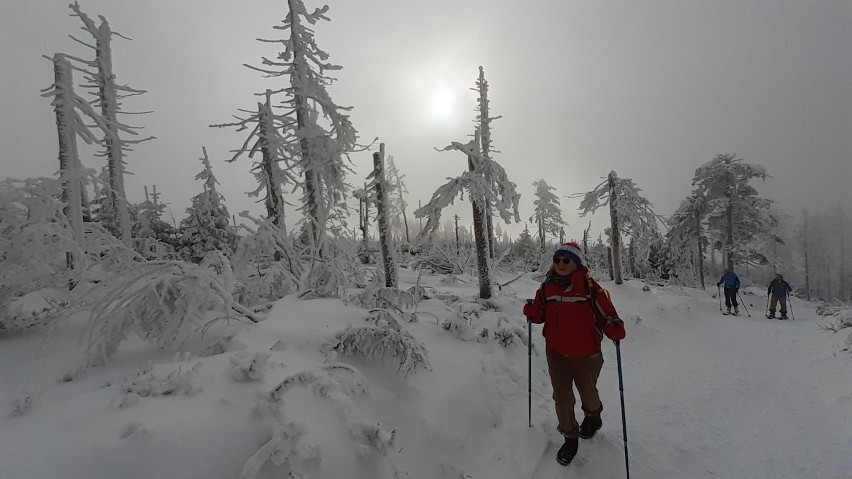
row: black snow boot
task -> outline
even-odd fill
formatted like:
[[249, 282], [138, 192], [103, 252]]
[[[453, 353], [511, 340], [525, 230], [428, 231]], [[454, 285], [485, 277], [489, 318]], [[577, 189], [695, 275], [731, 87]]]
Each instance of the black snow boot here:
[[565, 441], [557, 453], [556, 458], [558, 463], [564, 466], [568, 465], [573, 459], [577, 453], [579, 441], [577, 437], [565, 437]]
[[602, 420], [600, 415], [586, 415], [580, 427], [580, 431], [579, 435], [581, 438], [588, 439], [592, 438], [596, 433], [602, 426]]

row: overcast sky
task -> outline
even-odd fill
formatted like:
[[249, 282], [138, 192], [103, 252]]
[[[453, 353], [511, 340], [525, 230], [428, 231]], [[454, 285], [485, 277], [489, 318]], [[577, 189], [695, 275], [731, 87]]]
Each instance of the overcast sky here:
[[[328, 4], [331, 21], [316, 25], [317, 44], [342, 68], [330, 93], [339, 105], [353, 107], [351, 118], [364, 143], [378, 136], [406, 176], [410, 203], [426, 202], [437, 187], [467, 168], [461, 153], [434, 151], [472, 134], [476, 96], [472, 89], [481, 64], [489, 81], [492, 115], [502, 115], [492, 134], [498, 160], [521, 191], [521, 217], [526, 221], [532, 214], [532, 182], [542, 177], [563, 196], [593, 189], [610, 170], [635, 181], [660, 214], [669, 216], [688, 193], [695, 169], [720, 153], [733, 153], [749, 162], [764, 165], [771, 178], [757, 188], [783, 211], [797, 216], [803, 209], [822, 210], [841, 201], [852, 207], [852, 2], [843, 0], [715, 1], [672, 1], [362, 0], [304, 1], [310, 9]], [[286, 0], [81, 0], [81, 7], [91, 17], [106, 16], [113, 30], [133, 40], [113, 39], [114, 69], [119, 83], [150, 92], [124, 102], [127, 111], [154, 110], [152, 114], [128, 119], [159, 139], [137, 146], [127, 159], [132, 176], [126, 182], [130, 201], [143, 200], [143, 185], [157, 185], [179, 221], [191, 197], [203, 188], [193, 178], [200, 169], [201, 146], [206, 146], [231, 212], [265, 210], [244, 194], [255, 188], [248, 160], [225, 164], [244, 135], [207, 126], [230, 121], [237, 110], [256, 107], [254, 93], [283, 85], [241, 65], [275, 54], [274, 47], [254, 39], [279, 37], [275, 26], [286, 16]], [[58, 168], [56, 132], [52, 108], [39, 92], [53, 81], [52, 64], [41, 56], [60, 52], [90, 58], [90, 51], [67, 36], [89, 40], [78, 18], [69, 16], [68, 0], [0, 0], [0, 177], [52, 176]], [[588, 220], [576, 217], [578, 199], [561, 199], [570, 236], [579, 237]], [[352, 154], [357, 173], [349, 181], [360, 185], [371, 164], [370, 152]], [[84, 166], [100, 169], [102, 160], [83, 155]]]

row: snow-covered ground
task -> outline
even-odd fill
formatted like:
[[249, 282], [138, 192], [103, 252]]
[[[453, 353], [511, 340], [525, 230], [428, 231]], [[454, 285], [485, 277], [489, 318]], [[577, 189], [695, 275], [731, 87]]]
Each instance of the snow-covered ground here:
[[[107, 366], [84, 369], [85, 317], [64, 317], [53, 330], [0, 338], [0, 479], [31, 479], [307, 477], [318, 478], [626, 478], [616, 351], [611, 341], [604, 344], [605, 364], [599, 384], [604, 406], [604, 427], [594, 439], [581, 441], [578, 457], [565, 469], [554, 460], [558, 442], [540, 326], [534, 326], [532, 366], [532, 427], [528, 427], [526, 323], [520, 313], [523, 298], [530, 297], [538, 284], [527, 276], [501, 289], [491, 303], [502, 311], [478, 310], [474, 302], [478, 286], [473, 278], [423, 277], [442, 299], [428, 299], [417, 304], [417, 322], [403, 322], [401, 326], [426, 348], [431, 367], [403, 377], [394, 358], [369, 361], [328, 352], [323, 346], [350, 323], [354, 329], [368, 325], [369, 310], [340, 300], [283, 298], [256, 327], [234, 324], [183, 345], [183, 353], [166, 352], [136, 338], [126, 340]], [[742, 291], [751, 316], [721, 316], [718, 299], [707, 292], [679, 287], [649, 288], [637, 280], [620, 285], [604, 282], [627, 325], [628, 337], [621, 345], [631, 478], [848, 478], [852, 469], [852, 355], [842, 349], [850, 330], [834, 334], [820, 329], [814, 305], [793, 299], [794, 321], [765, 320], [763, 287]], [[400, 286], [410, 288], [417, 276], [403, 268]], [[440, 326], [449, 318], [454, 328]]]

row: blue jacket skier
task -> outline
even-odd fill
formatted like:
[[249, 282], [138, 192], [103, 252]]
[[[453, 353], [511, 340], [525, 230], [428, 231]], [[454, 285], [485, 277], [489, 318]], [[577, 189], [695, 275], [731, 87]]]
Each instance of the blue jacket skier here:
[[731, 314], [731, 307], [733, 306], [734, 310], [734, 314], [738, 314], [738, 309], [737, 294], [740, 287], [740, 281], [737, 275], [731, 270], [726, 270], [717, 285], [717, 286], [724, 285], [725, 303], [728, 311], [724, 314]]

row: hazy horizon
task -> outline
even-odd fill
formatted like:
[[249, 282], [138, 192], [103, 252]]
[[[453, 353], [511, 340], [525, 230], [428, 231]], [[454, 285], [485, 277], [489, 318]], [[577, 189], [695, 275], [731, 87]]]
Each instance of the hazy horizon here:
[[[341, 68], [330, 90], [337, 105], [354, 107], [350, 117], [364, 144], [378, 136], [406, 178], [411, 207], [427, 202], [435, 189], [467, 167], [460, 152], [435, 152], [453, 141], [467, 141], [474, 128], [476, 94], [472, 90], [481, 65], [489, 82], [491, 114], [503, 116], [494, 123], [495, 158], [518, 186], [522, 224], [502, 227], [516, 236], [533, 212], [532, 182], [543, 177], [559, 194], [569, 237], [578, 237], [589, 220], [577, 217], [578, 200], [565, 197], [592, 190], [611, 169], [635, 182], [661, 215], [670, 216], [690, 191], [694, 169], [722, 153], [733, 153], [750, 163], [763, 165], [771, 178], [755, 185], [783, 214], [800, 215], [802, 210], [821, 211], [840, 202], [852, 208], [852, 3], [829, 1], [723, 2], [533, 2], [489, 1], [412, 3], [408, 2], [342, 0], [306, 2], [309, 10], [328, 4], [330, 21], [315, 25], [317, 45]], [[94, 19], [103, 14], [114, 31], [133, 39], [113, 38], [113, 59], [117, 82], [149, 92], [125, 101], [125, 111], [155, 111], [126, 120], [159, 139], [139, 145], [128, 156], [127, 194], [133, 203], [143, 200], [143, 186], [156, 185], [178, 220], [202, 184], [192, 179], [201, 168], [201, 147], [206, 147], [231, 214], [248, 209], [261, 216], [265, 209], [244, 193], [256, 189], [247, 158], [225, 164], [245, 134], [207, 126], [230, 121], [239, 109], [252, 109], [257, 102], [256, 93], [288, 81], [267, 79], [245, 67], [278, 50], [254, 39], [280, 37], [274, 27], [286, 16], [286, 1], [245, 2], [221, 1], [80, 1], [81, 9]], [[48, 99], [39, 94], [53, 82], [52, 64], [42, 57], [60, 52], [91, 59], [92, 52], [67, 36], [89, 40], [64, 0], [4, 1], [0, 3], [0, 156], [0, 177], [52, 176], [58, 168], [55, 119]], [[358, 188], [372, 166], [369, 151], [351, 154], [356, 173], [347, 179]], [[82, 148], [84, 166], [100, 170], [103, 161]], [[460, 216], [471, 215], [466, 201], [455, 203]], [[595, 231], [606, 226], [595, 218]]]

